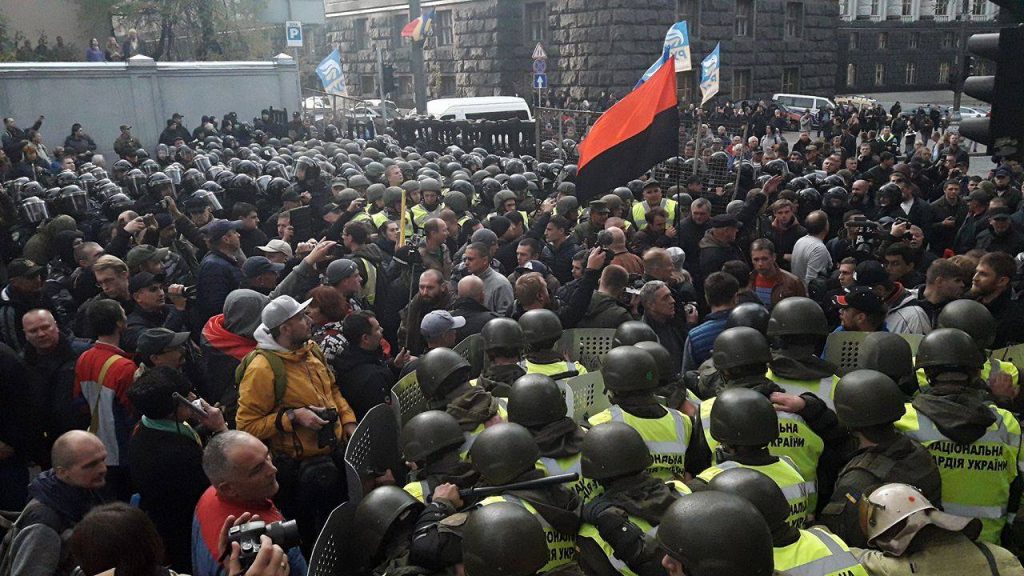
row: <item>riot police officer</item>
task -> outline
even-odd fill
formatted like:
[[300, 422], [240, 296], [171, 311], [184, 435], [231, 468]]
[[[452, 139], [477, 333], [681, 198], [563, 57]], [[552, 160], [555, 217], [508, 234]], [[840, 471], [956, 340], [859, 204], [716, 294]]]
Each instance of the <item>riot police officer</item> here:
[[532, 576], [539, 573], [548, 560], [549, 553], [542, 524], [525, 508], [514, 504], [500, 502], [472, 511], [464, 527], [462, 543], [464, 568], [467, 576], [487, 576], [491, 574], [501, 574], [505, 576]]
[[[1013, 363], [1001, 360], [989, 355], [988, 350], [995, 340], [997, 324], [990, 310], [978, 301], [967, 299], [959, 299], [951, 302], [944, 306], [937, 319], [937, 328], [953, 328], [965, 331], [974, 341], [985, 358], [979, 377], [988, 384], [997, 399], [1019, 398], [1019, 371]], [[927, 382], [923, 371], [917, 371], [919, 385], [923, 390], [927, 388]]]
[[563, 330], [561, 321], [556, 313], [547, 309], [536, 309], [525, 312], [517, 321], [522, 329], [527, 347], [525, 359], [521, 365], [527, 373], [537, 373], [549, 376], [556, 380], [587, 373], [586, 368], [578, 362], [565, 360], [559, 352], [555, 351], [554, 347], [561, 338]]
[[470, 365], [462, 356], [448, 348], [434, 348], [418, 360], [416, 368], [417, 381], [430, 409], [442, 409], [455, 416], [460, 427], [472, 437], [463, 447], [463, 453], [472, 443], [472, 438], [482, 432], [486, 424], [505, 420], [506, 414], [503, 404], [482, 388], [469, 385]]
[[461, 488], [470, 488], [478, 481], [478, 474], [460, 455], [460, 451], [467, 440], [466, 436], [455, 417], [445, 412], [437, 410], [428, 410], [413, 417], [403, 426], [400, 436], [401, 449], [407, 464], [412, 471], [404, 490], [420, 501], [426, 503], [429, 497], [439, 485], [449, 483]]
[[915, 374], [913, 352], [908, 341], [898, 334], [887, 332], [872, 332], [867, 334], [860, 347], [859, 369], [875, 370], [887, 376], [894, 381], [907, 400], [919, 392], [918, 378]]
[[835, 366], [821, 358], [825, 340], [830, 331], [822, 307], [807, 297], [789, 297], [781, 301], [772, 309], [767, 330], [767, 335], [772, 344], [772, 359], [767, 377], [778, 384], [783, 390], [795, 394], [811, 392], [832, 408], [832, 396], [837, 379]]
[[610, 350], [600, 370], [613, 406], [589, 418], [589, 424], [593, 426], [612, 421], [625, 423], [638, 431], [654, 456], [649, 472], [654, 477], [665, 481], [682, 478], [687, 470], [693, 471], [687, 453], [694, 427], [689, 417], [675, 409], [663, 407], [657, 401], [654, 394], [659, 385], [657, 367], [651, 354], [634, 346], [620, 346]]
[[930, 454], [923, 447], [895, 429], [894, 423], [905, 415], [904, 395], [889, 376], [873, 370], [854, 370], [841, 378], [835, 392], [836, 414], [841, 424], [850, 430], [857, 443], [852, 456], [839, 473], [831, 500], [823, 507], [820, 520], [835, 534], [852, 546], [865, 547], [867, 543], [859, 523], [859, 507], [849, 499], [858, 499], [877, 485], [892, 482], [900, 482], [917, 486], [932, 501], [941, 502], [941, 480], [938, 469]]
[[345, 567], [357, 574], [389, 574], [399, 570], [403, 573], [426, 575], [434, 572], [414, 566], [409, 559], [409, 550], [414, 526], [424, 507], [422, 503], [406, 492], [396, 486], [380, 486], [367, 494], [359, 503], [354, 512], [349, 533], [350, 537], [344, 544], [350, 552], [349, 558], [353, 565]]
[[518, 322], [508, 318], [494, 318], [484, 325], [480, 333], [488, 362], [476, 383], [497, 397], [508, 397], [513, 383], [527, 372], [520, 364], [525, 343], [523, 331]]

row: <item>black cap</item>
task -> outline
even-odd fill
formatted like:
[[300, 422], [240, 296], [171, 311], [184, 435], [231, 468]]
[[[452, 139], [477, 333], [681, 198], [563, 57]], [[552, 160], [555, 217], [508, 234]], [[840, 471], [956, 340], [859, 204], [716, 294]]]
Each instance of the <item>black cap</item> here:
[[875, 260], [868, 260], [858, 264], [855, 270], [855, 278], [858, 286], [871, 287], [877, 285], [889, 285], [891, 281], [888, 274], [885, 270], [881, 263]]
[[987, 214], [990, 220], [1009, 220], [1011, 215], [1008, 209], [999, 207], [990, 209]]
[[162, 285], [165, 280], [165, 275], [157, 275], [147, 272], [139, 272], [131, 277], [129, 283], [129, 293], [133, 294], [138, 291], [155, 284]]
[[592, 200], [589, 204], [590, 211], [595, 213], [604, 214], [608, 214], [610, 211], [606, 203], [602, 200]]
[[185, 344], [188, 339], [190, 334], [187, 332], [174, 332], [165, 328], [159, 327], [145, 330], [138, 338], [136, 346], [136, 354], [140, 356], [149, 356], [162, 353], [179, 347]]
[[184, 202], [184, 206], [187, 212], [194, 213], [203, 212], [209, 204], [204, 198], [194, 197], [190, 197]]
[[884, 305], [881, 298], [868, 286], [853, 286], [846, 295], [840, 295], [835, 298], [835, 302], [839, 307], [844, 308], [849, 307], [867, 313], [876, 313], [884, 310]]
[[47, 267], [43, 266], [37, 265], [31, 260], [22, 258], [18, 258], [11, 261], [7, 268], [9, 278], [27, 278], [44, 273]]
[[721, 228], [732, 227], [741, 228], [742, 225], [735, 216], [726, 213], [717, 215], [710, 219], [711, 228]]

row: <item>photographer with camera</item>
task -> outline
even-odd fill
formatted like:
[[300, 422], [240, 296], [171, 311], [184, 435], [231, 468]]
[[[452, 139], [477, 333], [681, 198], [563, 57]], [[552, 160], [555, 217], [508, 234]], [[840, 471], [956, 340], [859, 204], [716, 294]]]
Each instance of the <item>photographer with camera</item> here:
[[239, 401], [236, 423], [239, 430], [245, 431], [268, 443], [273, 453], [275, 465], [280, 469], [281, 493], [278, 500], [284, 510], [299, 520], [308, 541], [312, 542], [327, 516], [345, 493], [343, 468], [340, 464], [345, 440], [355, 429], [356, 417], [348, 403], [341, 395], [319, 347], [311, 340], [311, 321], [305, 311], [310, 301], [301, 304], [289, 296], [280, 296], [271, 301], [262, 311], [262, 322], [254, 334], [258, 348], [244, 358], [239, 366]]
[[[275, 574], [283, 576], [289, 572], [300, 575], [307, 573], [307, 563], [298, 546], [294, 522], [284, 522], [285, 518], [272, 500], [280, 488], [277, 479], [278, 470], [272, 460], [270, 450], [257, 438], [245, 432], [232, 430], [219, 434], [210, 440], [203, 453], [202, 467], [211, 484], [196, 504], [192, 528], [192, 576], [234, 576], [251, 567], [281, 568], [281, 570], [260, 572], [260, 576]], [[278, 560], [273, 565], [260, 564], [268, 554]], [[288, 569], [280, 566], [281, 561], [286, 561]], [[256, 544], [255, 548], [243, 544]]]

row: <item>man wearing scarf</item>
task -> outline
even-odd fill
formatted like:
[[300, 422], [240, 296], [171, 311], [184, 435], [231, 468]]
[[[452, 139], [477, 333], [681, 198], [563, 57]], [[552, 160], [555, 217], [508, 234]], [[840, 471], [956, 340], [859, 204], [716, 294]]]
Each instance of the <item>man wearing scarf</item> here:
[[12, 529], [16, 531], [9, 554], [5, 553], [4, 562], [10, 561], [10, 574], [20, 576], [49, 576], [70, 574], [75, 563], [70, 557], [70, 549], [64, 545], [67, 535], [91, 508], [107, 501], [102, 491], [106, 483], [106, 449], [102, 441], [93, 434], [75, 429], [57, 439], [51, 452], [52, 468], [44, 472], [29, 485], [29, 495], [31, 499]]

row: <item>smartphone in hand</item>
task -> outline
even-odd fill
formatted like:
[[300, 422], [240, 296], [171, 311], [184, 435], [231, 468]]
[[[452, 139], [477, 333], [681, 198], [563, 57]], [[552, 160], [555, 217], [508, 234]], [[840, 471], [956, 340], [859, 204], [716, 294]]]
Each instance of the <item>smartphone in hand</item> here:
[[175, 391], [172, 395], [173, 399], [180, 404], [186, 407], [198, 418], [204, 418], [207, 416], [207, 412], [202, 407], [202, 403], [198, 398], [194, 401], [190, 401]]

